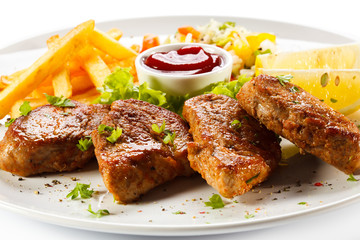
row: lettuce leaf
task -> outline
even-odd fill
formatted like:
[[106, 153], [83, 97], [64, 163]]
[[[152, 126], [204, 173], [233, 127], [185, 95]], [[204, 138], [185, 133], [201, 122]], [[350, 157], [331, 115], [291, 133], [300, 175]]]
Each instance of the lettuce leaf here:
[[[114, 101], [122, 99], [123, 100], [132, 98], [148, 102], [155, 105], [163, 107], [180, 115], [181, 115], [184, 102], [188, 99], [195, 96], [195, 95], [173, 96], [165, 93], [159, 90], [155, 90], [148, 87], [148, 83], [144, 83], [139, 86], [133, 85], [133, 77], [130, 72], [130, 68], [117, 68], [113, 73], [106, 77], [102, 88], [98, 88], [98, 90], [101, 94], [93, 103], [110, 104]], [[195, 94], [198, 95], [206, 93], [222, 94], [230, 97], [235, 98], [237, 93], [244, 83], [252, 79], [242, 74], [237, 80], [229, 82], [220, 82], [212, 84]]]
[[252, 79], [251, 77], [247, 77], [246, 75], [240, 75], [238, 79], [233, 81], [227, 82], [220, 82], [210, 85], [210, 90], [209, 90], [204, 93], [222, 94], [236, 99], [236, 95], [244, 84]]

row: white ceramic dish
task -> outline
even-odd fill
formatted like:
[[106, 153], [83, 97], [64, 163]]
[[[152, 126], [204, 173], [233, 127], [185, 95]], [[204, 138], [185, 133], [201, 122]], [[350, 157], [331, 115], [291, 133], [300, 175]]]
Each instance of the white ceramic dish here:
[[[148, 82], [150, 88], [161, 90], [175, 96], [195, 93], [203, 89], [213, 83], [221, 81], [229, 81], [231, 76], [232, 68], [232, 62], [233, 62], [231, 54], [223, 49], [213, 45], [188, 43], [179, 43], [177, 44], [173, 44], [163, 45], [149, 49], [138, 55], [135, 61], [138, 77], [140, 83]], [[211, 54], [216, 54], [222, 57], [224, 63], [220, 68], [210, 72], [200, 74], [188, 75], [171, 74], [153, 70], [144, 64], [144, 59], [157, 52], [168, 52], [173, 50], [177, 50], [185, 46], [190, 46], [188, 45], [200, 46], [207, 52]]]
[[[0, 170], [0, 206], [45, 222], [76, 228], [107, 232], [128, 234], [174, 236], [200, 235], [237, 232], [268, 227], [289, 222], [300, 217], [308, 217], [312, 214], [349, 204], [360, 199], [360, 182], [349, 182], [346, 175], [332, 167], [313, 157], [296, 155], [289, 159], [288, 166], [280, 167], [267, 182], [242, 196], [225, 200], [226, 207], [214, 210], [203, 204], [215, 191], [198, 176], [187, 178], [179, 178], [155, 189], [149, 193], [138, 203], [126, 205], [113, 204], [113, 198], [105, 188], [95, 162], [82, 170], [63, 174], [49, 174], [22, 179]], [[282, 49], [295, 49], [322, 46], [326, 44], [339, 44], [352, 41], [351, 38], [311, 28], [283, 23], [232, 17], [215, 17], [219, 21], [235, 21], [253, 31], [265, 31], [274, 32], [279, 38], [279, 43]], [[114, 26], [122, 29], [129, 42], [137, 40], [128, 36], [140, 36], [149, 32], [156, 34], [172, 34], [181, 25], [198, 25], [207, 23], [211, 17], [203, 16], [165, 17], [122, 20], [98, 24], [97, 28], [106, 30]], [[0, 51], [0, 73], [5, 74], [26, 66], [34, 61], [44, 50], [46, 39], [54, 33], [50, 33], [20, 42]], [[77, 182], [90, 184], [97, 193], [90, 200], [69, 200], [65, 198]], [[91, 217], [87, 210], [88, 204], [92, 205], [93, 210], [108, 209], [112, 215], [97, 219]], [[293, 147], [284, 141], [283, 146], [287, 150]], [[1, 127], [0, 134], [4, 133], [5, 129]], [[72, 181], [73, 176], [79, 181]]]

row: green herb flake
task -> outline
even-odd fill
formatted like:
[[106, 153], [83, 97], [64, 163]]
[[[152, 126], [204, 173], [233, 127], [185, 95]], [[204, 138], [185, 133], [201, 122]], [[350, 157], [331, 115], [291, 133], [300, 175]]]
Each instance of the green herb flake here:
[[178, 215], [182, 215], [187, 213], [183, 211], [178, 210], [180, 211], [173, 212], [173, 214]]
[[260, 172], [258, 173], [252, 177], [250, 179], [246, 180], [246, 184], [249, 184], [250, 183], [260, 175]]
[[111, 135], [110, 136], [106, 138], [109, 142], [114, 143], [115, 143], [122, 134], [122, 128], [115, 128], [117, 129], [113, 129], [111, 132]]
[[253, 218], [256, 216], [253, 214], [245, 214], [244, 218], [245, 217], [247, 219]]
[[330, 101], [333, 103], [335, 103], [339, 100], [332, 98], [330, 98]]
[[161, 134], [165, 129], [165, 120], [163, 120], [163, 122], [161, 126], [160, 127], [156, 124], [152, 124], [152, 126], [151, 126], [153, 131], [159, 134]]
[[290, 75], [280, 75], [276, 76], [276, 77], [281, 85], [284, 86], [286, 85], [284, 84], [290, 82], [290, 81], [293, 77], [293, 76], [289, 74]]
[[91, 197], [92, 197], [93, 190], [89, 190], [90, 184], [87, 184], [77, 183], [75, 187], [66, 197], [67, 198], [71, 198], [72, 200], [76, 198], [80, 195], [81, 198], [83, 199], [87, 199]]
[[353, 174], [350, 174], [348, 178], [347, 177], [347, 181], [351, 181], [353, 182], [360, 181], [354, 177]]
[[100, 124], [98, 127], [98, 132], [99, 134], [103, 134], [107, 131], [111, 132], [112, 130], [113, 132], [114, 128], [110, 126], [108, 126], [104, 124]]
[[214, 209], [223, 208], [225, 205], [221, 197], [217, 194], [214, 194], [209, 198], [209, 202], [205, 202], [205, 206], [212, 207]]
[[307, 205], [309, 203], [305, 202], [299, 202], [298, 205]]
[[44, 96], [45, 94], [47, 100], [51, 105], [61, 107], [75, 107], [75, 105], [71, 100], [66, 98], [62, 96], [60, 97], [48, 95], [49, 94], [44, 93]]
[[30, 113], [32, 109], [30, 105], [30, 102], [28, 101], [24, 101], [20, 107], [19, 109], [21, 117], [22, 116], [26, 116]]
[[298, 87], [294, 86], [289, 89], [291, 91], [289, 92], [295, 93], [299, 91]]
[[91, 137], [84, 137], [86, 138], [82, 139], [79, 140], [77, 145], [75, 145], [79, 148], [78, 149], [84, 152], [88, 150], [93, 144]]
[[234, 120], [231, 122], [231, 126], [236, 129], [241, 127], [242, 125], [240, 121], [238, 120]]
[[300, 104], [300, 102], [298, 101], [291, 101], [295, 104]]
[[163, 140], [164, 143], [167, 144], [171, 143], [171, 144], [175, 149], [176, 147], [176, 145], [174, 143], [175, 137], [176, 139], [176, 135], [175, 131], [173, 134], [172, 132], [168, 130], [164, 130], [164, 131], [166, 134], [166, 135]]
[[91, 213], [94, 217], [98, 218], [108, 215], [110, 215], [110, 212], [106, 209], [100, 209], [96, 212], [93, 211], [91, 207], [91, 204], [89, 204], [87, 211]]
[[6, 123], [5, 121], [5, 127], [9, 127], [15, 120], [15, 118], [13, 118], [9, 119]]
[[321, 75], [320, 82], [322, 87], [324, 87], [328, 84], [329, 80], [329, 75], [328, 73], [324, 73]]

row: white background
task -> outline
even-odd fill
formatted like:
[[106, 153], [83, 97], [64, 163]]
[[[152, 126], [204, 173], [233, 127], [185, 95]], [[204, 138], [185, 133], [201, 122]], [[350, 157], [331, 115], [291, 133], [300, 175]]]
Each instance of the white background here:
[[[80, 0], [44, 1], [36, 0], [28, 1], [0, 0], [0, 49], [15, 42], [40, 34], [60, 29], [73, 27], [80, 23], [89, 19], [93, 19], [97, 22], [127, 18], [150, 16], [211, 15], [233, 16], [266, 19], [294, 23], [332, 31], [356, 38], [360, 41], [360, 9], [356, 1], [317, 1], [313, 0], [289, 1], [268, 0], [229, 1], [223, 0], [209, 1], [183, 0], [179, 1], [161, 0], [142, 1], [134, 0], [127, 1], [103, 0]], [[187, 239], [209, 240], [216, 239], [275, 239], [279, 240], [310, 239], [360, 239], [358, 232], [360, 203], [356, 203], [339, 209], [309, 217], [277, 227], [234, 234], [198, 237], [191, 237]], [[166, 237], [143, 237], [111, 234], [92, 232], [61, 227], [36, 221], [19, 214], [0, 209], [0, 229], [1, 239], [84, 239], [88, 240], [95, 239], [105, 240], [110, 239], [169, 239]], [[185, 239], [180, 236], [170, 239]]]

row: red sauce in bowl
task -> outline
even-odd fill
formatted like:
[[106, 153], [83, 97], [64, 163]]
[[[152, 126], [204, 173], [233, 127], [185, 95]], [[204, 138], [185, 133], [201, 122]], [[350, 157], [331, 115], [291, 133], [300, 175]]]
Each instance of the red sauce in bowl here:
[[222, 57], [216, 54], [212, 54], [205, 51], [202, 47], [189, 45], [181, 48], [177, 50], [173, 50], [168, 52], [157, 52], [144, 59], [144, 64], [150, 68], [164, 73], [179, 74], [186, 75], [190, 75], [210, 72], [215, 70], [220, 67], [224, 64]]

